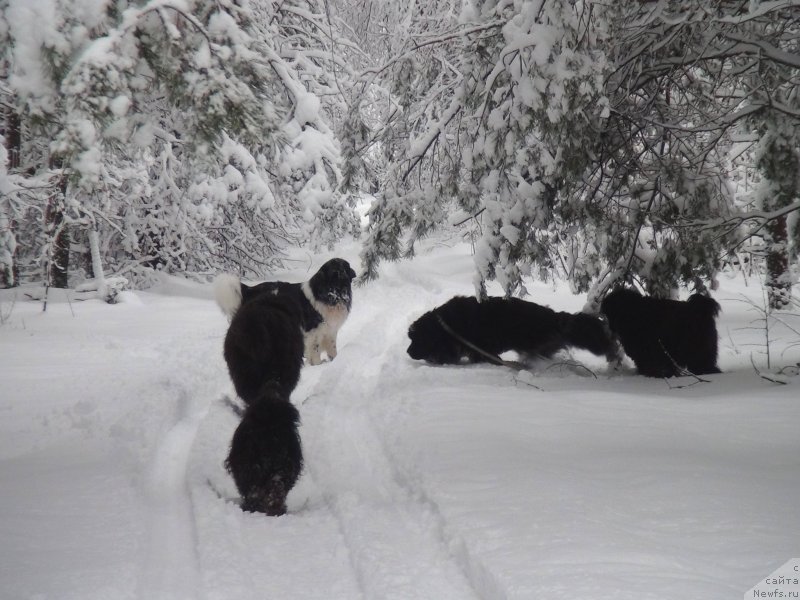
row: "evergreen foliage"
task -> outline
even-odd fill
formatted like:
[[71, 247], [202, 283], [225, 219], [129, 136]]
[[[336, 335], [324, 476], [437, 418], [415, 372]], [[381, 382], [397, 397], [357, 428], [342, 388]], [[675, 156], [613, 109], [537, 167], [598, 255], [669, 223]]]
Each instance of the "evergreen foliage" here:
[[[756, 144], [762, 126], [778, 112], [784, 128], [795, 128], [799, 113], [792, 105], [800, 61], [795, 60], [800, 15], [796, 9], [776, 3], [741, 3], [718, 1], [707, 6], [680, 0], [660, 4], [546, 0], [530, 2], [475, 1], [466, 3], [456, 22], [443, 20], [436, 31], [425, 30], [430, 20], [413, 24], [415, 46], [426, 50], [403, 54], [403, 61], [417, 61], [415, 73], [425, 73], [433, 46], [446, 54], [453, 73], [450, 86], [425, 82], [424, 93], [408, 94], [409, 85], [393, 91], [406, 113], [426, 110], [428, 126], [409, 133], [409, 149], [392, 157], [383, 193], [377, 199], [363, 255], [369, 276], [376, 272], [376, 262], [410, 253], [416, 239], [447, 220], [429, 206], [444, 208], [453, 203], [480, 221], [481, 235], [476, 254], [478, 291], [486, 279], [497, 279], [508, 294], [524, 294], [524, 276], [564, 277], [576, 292], [589, 291], [591, 304], [618, 280], [636, 281], [656, 295], [670, 296], [678, 285], [712, 283], [727, 254], [771, 227], [781, 209], [784, 215], [797, 210], [798, 185], [789, 184], [781, 202], [762, 207], [750, 204], [752, 194], [736, 188], [743, 169], [756, 169]], [[785, 264], [782, 281], [792, 278]], [[459, 45], [450, 47], [457, 33]]]
[[772, 307], [787, 306], [797, 266], [798, 160], [800, 13], [792, 3], [672, 0], [660, 3], [603, 3], [592, 0], [238, 0], [234, 2], [155, 0], [132, 4], [121, 0], [10, 0], [0, 8], [3, 69], [0, 78], [7, 166], [0, 174], [0, 264], [26, 279], [51, 278], [69, 235], [73, 250], [88, 249], [88, 232], [98, 232], [100, 253], [109, 271], [145, 283], [154, 269], [205, 277], [223, 268], [256, 277], [276, 268], [288, 246], [330, 247], [345, 235], [359, 235], [355, 204], [373, 196], [362, 252], [364, 280], [376, 277], [380, 261], [413, 256], [417, 242], [439, 227], [466, 227], [475, 243], [476, 292], [484, 293], [486, 280], [498, 280], [508, 295], [524, 295], [527, 277], [567, 279], [574, 292], [588, 292], [590, 306], [618, 281], [635, 282], [655, 295], [670, 296], [680, 285], [713, 286], [717, 272], [745, 249], [765, 265]]

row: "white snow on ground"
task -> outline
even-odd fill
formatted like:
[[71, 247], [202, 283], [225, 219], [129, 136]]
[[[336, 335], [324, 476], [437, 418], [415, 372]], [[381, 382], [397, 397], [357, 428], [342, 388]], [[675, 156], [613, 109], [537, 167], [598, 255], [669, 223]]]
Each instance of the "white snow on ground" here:
[[[490, 366], [433, 367], [407, 358], [406, 327], [423, 312], [456, 294], [471, 294], [472, 265], [466, 246], [438, 247], [410, 262], [385, 265], [379, 281], [355, 290], [353, 312], [339, 334], [339, 355], [333, 362], [306, 368], [292, 399], [300, 407], [306, 469], [289, 499], [290, 514], [276, 519], [241, 512], [234, 502], [236, 490], [222, 466], [237, 419], [222, 400], [233, 393], [220, 351], [227, 321], [211, 300], [211, 288], [172, 280], [149, 292], [126, 293], [122, 304], [112, 306], [96, 301], [35, 303], [2, 292], [0, 303], [0, 595], [4, 599], [437, 599], [735, 599], [800, 551], [800, 378], [788, 371], [781, 386], [757, 376], [750, 359], [765, 370], [762, 326], [748, 301], [760, 302], [761, 290], [755, 281], [721, 277], [720, 375], [664, 381], [611, 370], [598, 359], [582, 352], [570, 357], [592, 370], [567, 364], [565, 356], [538, 366], [532, 375]], [[800, 362], [800, 338], [787, 327], [773, 323], [772, 368]], [[531, 299], [558, 309], [579, 310], [586, 298], [569, 295], [566, 286], [530, 283]], [[311, 273], [304, 266], [279, 277], [300, 282]], [[784, 320], [798, 330], [800, 318], [788, 314]], [[341, 254], [357, 265], [355, 247]]]

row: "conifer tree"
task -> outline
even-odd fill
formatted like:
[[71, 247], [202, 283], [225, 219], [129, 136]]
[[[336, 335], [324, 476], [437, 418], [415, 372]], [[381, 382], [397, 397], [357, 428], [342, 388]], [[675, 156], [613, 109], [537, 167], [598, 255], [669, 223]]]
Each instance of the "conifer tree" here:
[[[482, 235], [476, 254], [478, 292], [486, 279], [497, 279], [508, 294], [524, 294], [525, 276], [567, 278], [574, 292], [589, 291], [592, 305], [617, 281], [636, 282], [654, 295], [671, 296], [679, 285], [711, 286], [725, 256], [753, 234], [782, 235], [781, 219], [799, 208], [797, 182], [780, 182], [782, 193], [761, 207], [746, 207], [734, 184], [743, 156], [760, 156], [760, 169], [766, 174], [766, 155], [787, 167], [794, 159], [762, 140], [760, 154], [742, 148], [743, 139], [753, 140], [777, 114], [785, 125], [782, 136], [797, 126], [798, 118], [793, 96], [800, 64], [796, 59], [800, 17], [794, 8], [777, 3], [741, 3], [724, 0], [708, 5], [676, 0], [659, 5], [550, 0], [525, 3], [477, 1], [467, 3], [455, 24], [440, 19], [441, 29], [423, 32], [422, 21], [406, 26], [416, 34], [414, 49], [385, 60], [387, 65], [397, 65], [398, 82], [409, 81], [407, 73], [423, 73], [430, 60], [420, 49], [437, 48], [453, 74], [451, 86], [404, 86], [393, 95], [404, 114], [426, 115], [395, 138], [412, 140], [405, 149], [397, 143], [388, 158], [386, 183], [373, 208], [371, 227], [362, 253], [368, 277], [376, 273], [377, 261], [409, 255], [417, 238], [444, 222], [452, 204], [481, 222]], [[783, 273], [772, 277], [785, 285], [790, 273], [785, 261], [772, 263]], [[786, 244], [781, 241], [770, 244], [772, 254], [786, 252]], [[402, 70], [412, 60], [416, 68]], [[459, 40], [451, 45], [448, 32]]]
[[77, 242], [88, 231], [98, 231], [105, 260], [131, 275], [145, 268], [203, 275], [230, 268], [257, 276], [279, 264], [284, 246], [311, 239], [328, 244], [342, 235], [352, 221], [350, 207], [342, 205], [338, 192], [340, 150], [329, 121], [333, 118], [321, 96], [337, 97], [324, 51], [332, 44], [330, 29], [322, 36], [321, 4], [306, 2], [219, 3], [208, 0], [185, 2], [154, 0], [137, 5], [114, 1], [98, 11], [86, 0], [51, 0], [30, 5], [23, 0], [11, 0], [0, 12], [9, 74], [6, 98], [20, 116], [25, 139], [22, 159], [46, 185], [40, 187], [38, 207], [51, 206], [42, 232], [25, 241], [40, 245], [39, 258], [52, 257], [57, 233], [70, 228]]

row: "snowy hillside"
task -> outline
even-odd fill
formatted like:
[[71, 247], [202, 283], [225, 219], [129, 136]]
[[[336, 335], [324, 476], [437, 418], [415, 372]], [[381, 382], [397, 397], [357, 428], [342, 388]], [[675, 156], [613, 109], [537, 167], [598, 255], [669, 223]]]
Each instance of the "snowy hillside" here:
[[[595, 357], [580, 352], [571, 357], [589, 370], [557, 358], [522, 376], [494, 366], [434, 367], [408, 359], [406, 329], [418, 315], [457, 293], [471, 294], [472, 261], [465, 246], [439, 247], [409, 262], [382, 265], [380, 280], [355, 290], [353, 312], [339, 334], [339, 356], [331, 363], [306, 368], [292, 398], [301, 411], [306, 470], [289, 499], [290, 514], [277, 518], [242, 513], [232, 500], [236, 491], [222, 465], [237, 419], [221, 400], [232, 391], [220, 350], [227, 322], [211, 300], [210, 288], [171, 280], [155, 291], [126, 293], [123, 304], [50, 302], [47, 311], [4, 290], [0, 303], [0, 596], [4, 599], [367, 599], [704, 599], [738, 599], [757, 582], [797, 553], [800, 527], [800, 376], [786, 370], [781, 386], [757, 376], [750, 359], [765, 370], [763, 323], [745, 298], [761, 303], [758, 283], [721, 277], [720, 375], [666, 381], [611, 371]], [[797, 333], [773, 323], [772, 368], [800, 362]], [[563, 310], [579, 310], [586, 299], [569, 295], [566, 286], [529, 285], [532, 300]], [[306, 279], [327, 256], [280, 276], [297, 282]], [[356, 248], [342, 254], [357, 266]], [[797, 331], [800, 317], [785, 317]]]

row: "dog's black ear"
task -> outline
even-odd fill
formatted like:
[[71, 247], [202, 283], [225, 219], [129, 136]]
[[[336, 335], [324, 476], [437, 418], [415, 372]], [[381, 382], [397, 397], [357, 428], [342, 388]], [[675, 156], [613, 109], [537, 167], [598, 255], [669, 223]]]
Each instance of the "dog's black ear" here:
[[349, 277], [351, 280], [355, 278], [356, 278], [356, 273], [350, 266], [348, 262], [347, 267], [347, 273]]

